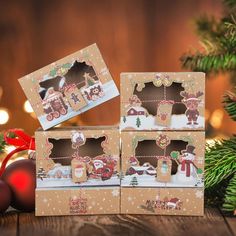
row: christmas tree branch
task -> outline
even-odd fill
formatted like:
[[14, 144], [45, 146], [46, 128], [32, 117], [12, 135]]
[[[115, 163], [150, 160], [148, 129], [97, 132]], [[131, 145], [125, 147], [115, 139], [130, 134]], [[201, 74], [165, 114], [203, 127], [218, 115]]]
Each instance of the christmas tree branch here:
[[224, 0], [224, 4], [228, 7], [229, 11], [231, 11], [235, 10], [236, 6], [236, 0]]
[[4, 152], [4, 151], [6, 144], [4, 138], [3, 133], [0, 133], [0, 153]]
[[[214, 17], [210, 18], [206, 16], [201, 17], [196, 20], [196, 27], [197, 33], [200, 37], [201, 43], [205, 50], [204, 52], [187, 53], [181, 57], [182, 66], [193, 71], [202, 71], [208, 73], [228, 72], [231, 77], [231, 81], [236, 85], [236, 4], [236, 0], [223, 0], [226, 8], [224, 17], [217, 21]], [[223, 210], [230, 212], [236, 211], [236, 135], [228, 140], [217, 141], [213, 146], [207, 145], [205, 159], [205, 190], [207, 203], [217, 205], [223, 203]], [[236, 121], [236, 94], [228, 91], [223, 98], [223, 102], [225, 109], [232, 119]]]
[[[0, 153], [3, 153], [5, 150], [6, 145], [7, 147], [7, 142], [6, 144], [4, 137], [4, 132], [3, 132], [1, 133], [0, 134]], [[15, 137], [15, 134], [11, 132], [8, 132], [7, 135], [8, 137], [13, 138]]]
[[207, 144], [206, 150], [205, 161], [205, 187], [206, 189], [211, 188], [218, 184], [220, 184], [223, 180], [227, 178], [236, 172], [236, 138], [235, 136], [228, 140], [218, 141], [217, 140], [213, 147]]
[[235, 173], [232, 178], [229, 182], [229, 183], [226, 189], [225, 194], [223, 208], [224, 211], [231, 212], [235, 210], [236, 208], [236, 173]]
[[235, 71], [236, 69], [236, 54], [221, 54], [217, 55], [211, 54], [213, 55], [207, 55], [199, 53], [198, 53], [194, 55], [188, 54], [183, 55], [180, 59], [183, 66], [185, 68], [191, 69], [193, 71], [211, 72], [215, 72], [217, 73], [220, 71]]
[[225, 93], [223, 100], [224, 107], [227, 112], [231, 118], [235, 121], [236, 121], [236, 95], [233, 93], [228, 91], [228, 92]]
[[208, 205], [220, 205], [223, 203], [222, 209], [227, 212], [233, 212], [236, 208], [236, 137], [232, 137], [232, 138], [228, 140], [218, 141], [213, 146], [207, 145], [206, 150], [205, 163], [205, 185], [207, 201], [206, 201]]

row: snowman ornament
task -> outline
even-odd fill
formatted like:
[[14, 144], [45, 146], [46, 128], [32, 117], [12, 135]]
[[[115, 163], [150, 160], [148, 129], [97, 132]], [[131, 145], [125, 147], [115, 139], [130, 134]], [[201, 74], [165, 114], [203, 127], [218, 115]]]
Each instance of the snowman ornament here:
[[188, 145], [185, 150], [182, 151], [181, 162], [178, 168], [176, 175], [176, 179], [177, 181], [182, 183], [185, 182], [190, 183], [188, 182], [193, 182], [196, 180], [197, 176], [197, 172], [196, 170], [198, 169], [194, 162], [196, 155], [194, 152], [195, 147], [191, 145]]

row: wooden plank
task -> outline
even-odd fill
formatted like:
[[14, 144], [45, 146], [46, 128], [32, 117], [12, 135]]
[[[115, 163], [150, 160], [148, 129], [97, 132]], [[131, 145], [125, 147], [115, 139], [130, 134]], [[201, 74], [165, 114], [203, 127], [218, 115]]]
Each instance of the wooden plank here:
[[236, 217], [235, 216], [233, 217], [225, 217], [225, 219], [233, 235], [236, 235]]
[[19, 235], [29, 236], [36, 235], [48, 235], [52, 236], [57, 235], [71, 235], [69, 236], [78, 235], [88, 235], [92, 236], [94, 235], [98, 236], [109, 235], [154, 235], [154, 231], [143, 221], [135, 218], [133, 219], [127, 218], [126, 216], [116, 215], [84, 216], [74, 216], [52, 217], [36, 217], [31, 213], [21, 213], [19, 216]]
[[31, 235], [37, 235], [37, 234], [54, 236], [55, 235], [97, 235], [152, 235], [186, 235], [197, 236], [202, 235], [227, 236], [232, 234], [219, 210], [212, 208], [206, 208], [204, 217], [192, 217], [170, 216], [158, 216], [132, 215], [114, 215], [106, 216], [108, 215], [92, 216], [76, 216], [54, 217], [35, 217], [33, 213], [21, 213], [19, 216], [19, 234], [24, 236]]
[[213, 236], [211, 235], [218, 236], [223, 236], [232, 235], [232, 234], [219, 210], [215, 208], [206, 208], [204, 217], [195, 217], [187, 216], [183, 217], [177, 216], [164, 216], [156, 217], [152, 218], [147, 216], [139, 216], [140, 220], [145, 220], [151, 227], [155, 229], [156, 235], [167, 235], [173, 236], [171, 235], [180, 236], [186, 235], [197, 236], [201, 235], [208, 236]]
[[4, 214], [0, 214], [0, 235], [5, 236], [10, 236], [17, 235], [17, 226], [18, 216], [16, 212], [8, 212]]

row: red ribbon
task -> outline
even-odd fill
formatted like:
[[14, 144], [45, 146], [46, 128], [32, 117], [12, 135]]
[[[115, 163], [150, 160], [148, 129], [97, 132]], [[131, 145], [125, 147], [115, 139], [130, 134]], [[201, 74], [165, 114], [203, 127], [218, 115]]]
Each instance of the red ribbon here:
[[[10, 129], [4, 133], [4, 139], [7, 144], [12, 145], [16, 147], [16, 149], [10, 152], [4, 159], [1, 166], [0, 171], [0, 177], [1, 177], [6, 167], [7, 163], [12, 156], [16, 153], [26, 150], [35, 150], [35, 138], [32, 137], [27, 134], [22, 130], [18, 129]], [[8, 137], [9, 132], [10, 133], [13, 133], [15, 137], [13, 138]]]
[[190, 175], [190, 164], [193, 164], [193, 162], [189, 160], [185, 160], [181, 162], [181, 171], [185, 171], [185, 165], [186, 167], [186, 177], [189, 177]]

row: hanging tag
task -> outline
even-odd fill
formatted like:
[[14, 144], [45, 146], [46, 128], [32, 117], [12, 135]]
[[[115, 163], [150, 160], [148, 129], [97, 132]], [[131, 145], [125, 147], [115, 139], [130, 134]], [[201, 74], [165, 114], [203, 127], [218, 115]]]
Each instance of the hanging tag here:
[[86, 163], [78, 159], [74, 158], [71, 162], [72, 176], [72, 178], [73, 182], [78, 183], [82, 182], [86, 182], [87, 180], [87, 174], [86, 167]]
[[170, 182], [171, 180], [171, 171], [172, 163], [170, 159], [168, 158], [163, 157], [163, 158], [158, 159], [157, 168], [157, 181], [160, 182]]
[[171, 122], [172, 109], [174, 102], [171, 100], [164, 100], [160, 102], [159, 103], [157, 109], [156, 120], [156, 124], [162, 126], [170, 126]]
[[70, 85], [65, 88], [64, 93], [70, 105], [74, 111], [77, 111], [83, 107], [84, 107], [88, 104], [87, 103], [84, 98], [81, 92], [77, 87], [76, 85]]

